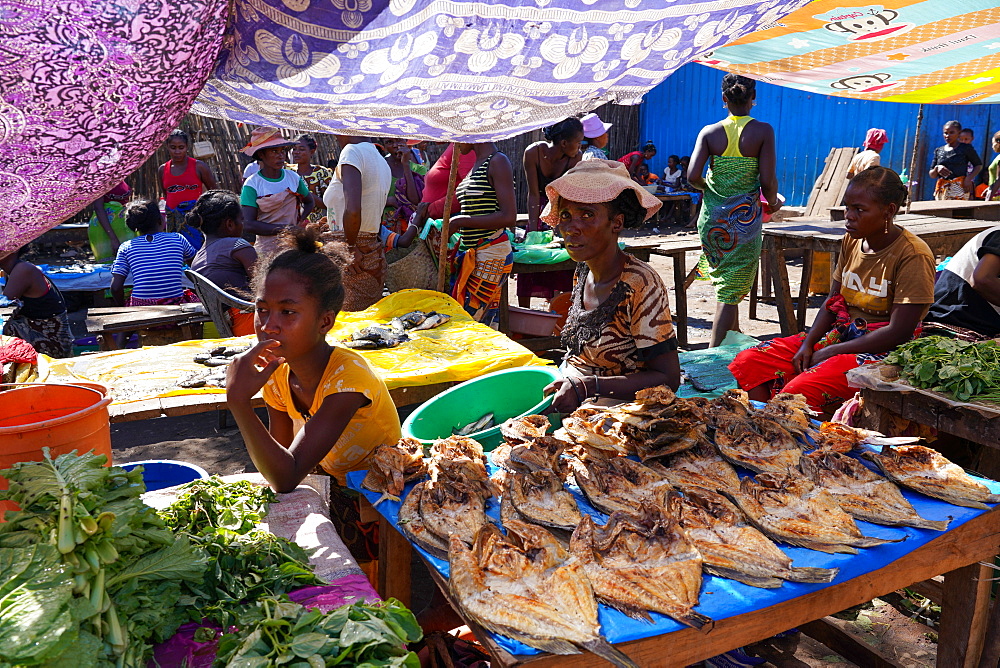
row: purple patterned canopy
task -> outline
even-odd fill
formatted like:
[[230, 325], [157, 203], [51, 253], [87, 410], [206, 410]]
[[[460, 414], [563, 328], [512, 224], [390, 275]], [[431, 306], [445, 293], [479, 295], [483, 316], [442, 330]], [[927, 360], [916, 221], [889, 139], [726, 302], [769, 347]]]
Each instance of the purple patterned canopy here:
[[15, 249], [80, 211], [143, 163], [185, 114], [210, 73], [223, 39], [228, 0], [0, 0], [0, 254]]
[[202, 115], [317, 132], [420, 137], [443, 140], [483, 141], [514, 136], [611, 101], [630, 105], [688, 60], [766, 25], [807, 4], [807, 0], [469, 0], [239, 0], [231, 40], [222, 51], [215, 71], [191, 110]]

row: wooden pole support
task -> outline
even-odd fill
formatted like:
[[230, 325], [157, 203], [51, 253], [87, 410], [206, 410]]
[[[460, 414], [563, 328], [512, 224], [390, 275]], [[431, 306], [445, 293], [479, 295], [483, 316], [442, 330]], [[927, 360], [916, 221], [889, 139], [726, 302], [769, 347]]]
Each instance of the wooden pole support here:
[[910, 214], [910, 206], [914, 196], [913, 188], [912, 184], [916, 182], [916, 176], [917, 162], [920, 134], [922, 127], [924, 109], [924, 105], [920, 104], [917, 117], [914, 143], [909, 172], [908, 177], [909, 182], [903, 185], [907, 186], [908, 195], [905, 213]]
[[458, 143], [452, 142], [452, 159], [449, 176], [448, 187], [445, 199], [442, 221], [441, 240], [439, 250], [438, 280], [437, 291], [446, 292], [448, 273], [447, 257], [448, 257], [449, 228], [452, 206], [456, 185], [458, 169], [460, 158]]

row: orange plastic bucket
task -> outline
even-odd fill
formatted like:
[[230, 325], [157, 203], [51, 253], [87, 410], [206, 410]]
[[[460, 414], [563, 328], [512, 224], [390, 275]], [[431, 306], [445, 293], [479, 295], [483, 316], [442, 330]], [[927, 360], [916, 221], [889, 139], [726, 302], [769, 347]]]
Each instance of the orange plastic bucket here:
[[[107, 386], [91, 383], [59, 384], [40, 383], [0, 385], [0, 389], [10, 388], [0, 392], [0, 469], [10, 468], [18, 462], [43, 460], [42, 447], [48, 447], [52, 458], [76, 450], [81, 454], [92, 451], [96, 454], [104, 454], [111, 464], [111, 444], [108, 406], [111, 402]], [[0, 500], [0, 522], [4, 511], [17, 509], [16, 504]], [[8, 481], [0, 475], [0, 490], [8, 489]]]

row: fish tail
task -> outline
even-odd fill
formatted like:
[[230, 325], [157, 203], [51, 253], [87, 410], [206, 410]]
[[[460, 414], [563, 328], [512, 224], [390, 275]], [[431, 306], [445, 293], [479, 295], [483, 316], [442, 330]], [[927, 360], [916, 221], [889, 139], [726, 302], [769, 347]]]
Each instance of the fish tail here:
[[511, 636], [530, 646], [548, 653], [560, 655], [579, 654], [580, 650], [573, 644], [566, 640], [558, 638], [541, 638], [534, 636], [527, 637], [522, 634], [511, 634], [510, 629], [500, 632], [505, 635]]
[[613, 664], [619, 668], [639, 668], [639, 666], [621, 651], [616, 648], [603, 638], [598, 638], [582, 644], [585, 649]]
[[383, 492], [379, 499], [373, 503], [373, 507], [377, 507], [381, 503], [386, 500], [390, 500], [399, 503], [401, 498], [388, 492]]
[[676, 620], [687, 625], [704, 632], [710, 631], [714, 626], [714, 619], [690, 609], [685, 614], [675, 617]]
[[839, 568], [791, 567], [785, 579], [792, 582], [809, 583], [828, 583], [833, 581], [839, 572]]
[[921, 518], [920, 521], [910, 523], [910, 526], [917, 528], [921, 528], [939, 531], [946, 531], [951, 520], [943, 520], [937, 521]]

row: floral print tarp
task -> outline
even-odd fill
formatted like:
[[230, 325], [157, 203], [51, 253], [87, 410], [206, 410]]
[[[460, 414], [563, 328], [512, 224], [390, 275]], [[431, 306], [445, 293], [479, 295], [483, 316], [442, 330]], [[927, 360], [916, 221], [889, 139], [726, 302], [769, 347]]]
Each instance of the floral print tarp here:
[[729, 0], [704, 2], [678, 0], [238, 0], [231, 34], [215, 71], [191, 110], [202, 115], [317, 132], [402, 136], [477, 142], [514, 136], [609, 102], [638, 103], [645, 93], [690, 59], [775, 22], [808, 0]]
[[0, 0], [0, 255], [17, 248], [80, 211], [119, 182], [148, 158], [185, 113], [212, 70], [225, 31], [228, 0]]

